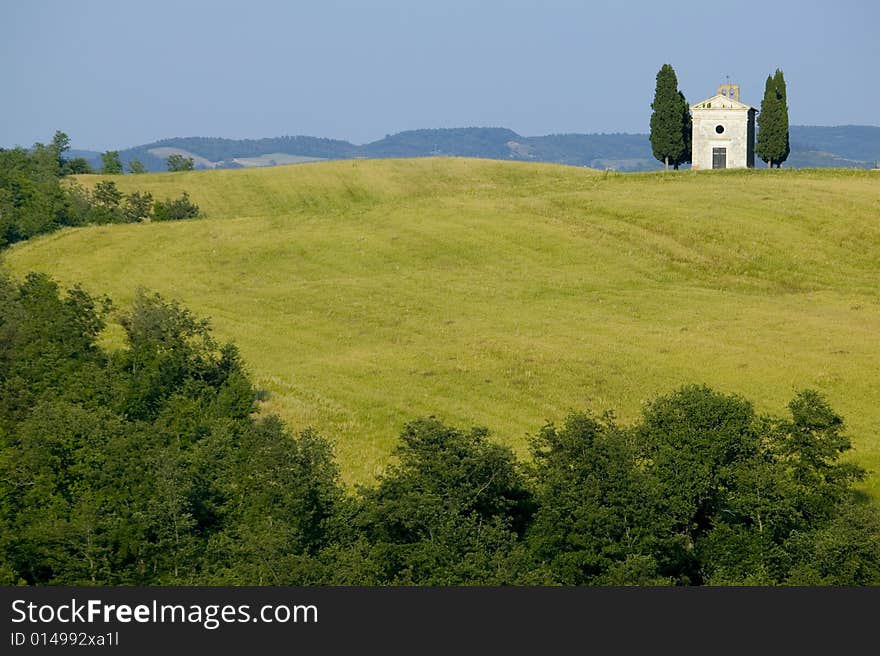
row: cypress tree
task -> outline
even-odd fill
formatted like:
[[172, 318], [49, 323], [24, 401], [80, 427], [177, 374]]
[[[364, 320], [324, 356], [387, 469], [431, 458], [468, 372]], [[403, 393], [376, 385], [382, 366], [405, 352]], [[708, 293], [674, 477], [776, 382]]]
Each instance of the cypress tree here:
[[784, 149], [782, 157], [778, 158], [777, 168], [787, 159], [790, 151], [789, 119], [788, 114], [786, 85], [782, 71], [778, 68], [774, 75], [774, 83], [780, 99], [780, 122], [784, 136]]
[[775, 165], [778, 169], [787, 158], [790, 152], [788, 111], [786, 87], [782, 71], [778, 68], [773, 75], [768, 76], [765, 86], [765, 91], [761, 106], [761, 111], [757, 119], [758, 127], [758, 136], [755, 152], [770, 167]]
[[757, 155], [772, 168], [772, 145], [776, 141], [775, 136], [776, 130], [775, 121], [777, 114], [775, 107], [776, 101], [772, 76], [768, 75], [765, 84], [765, 89], [760, 111], [757, 120], [758, 134], [755, 149]]
[[667, 170], [671, 162], [676, 170], [681, 163], [690, 161], [691, 118], [688, 104], [683, 94], [678, 90], [677, 77], [671, 65], [665, 63], [657, 73], [654, 100], [651, 106], [653, 110], [650, 123], [651, 129], [650, 140], [655, 158], [664, 163]]
[[677, 160], [673, 162], [675, 170], [678, 170], [680, 163], [691, 162], [692, 158], [692, 118], [689, 105], [683, 93], [679, 91], [679, 100], [680, 106], [683, 136], [685, 147], [683, 155]]

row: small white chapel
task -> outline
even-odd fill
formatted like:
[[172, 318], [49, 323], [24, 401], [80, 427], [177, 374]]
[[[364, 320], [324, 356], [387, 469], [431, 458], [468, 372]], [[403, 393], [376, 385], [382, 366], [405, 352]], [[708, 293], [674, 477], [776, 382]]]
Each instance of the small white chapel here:
[[727, 83], [720, 86], [716, 95], [691, 106], [692, 120], [692, 169], [754, 168], [755, 120], [757, 109], [740, 101], [739, 85]]

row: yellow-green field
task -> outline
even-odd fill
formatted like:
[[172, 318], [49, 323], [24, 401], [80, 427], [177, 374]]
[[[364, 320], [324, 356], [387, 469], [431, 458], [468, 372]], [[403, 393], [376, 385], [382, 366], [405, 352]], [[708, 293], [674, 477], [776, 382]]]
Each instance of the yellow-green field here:
[[[781, 414], [796, 390], [813, 386], [846, 418], [858, 462], [875, 471], [866, 488], [880, 498], [880, 173], [867, 171], [756, 171], [618, 175], [569, 167], [434, 157], [416, 160], [348, 161], [251, 170], [226, 170], [113, 177], [123, 191], [146, 190], [161, 198], [188, 191], [206, 217], [194, 221], [69, 229], [14, 247], [4, 264], [19, 277], [29, 270], [47, 271], [64, 284], [78, 282], [125, 307], [139, 285], [160, 292], [211, 318], [217, 336], [237, 342], [257, 385], [271, 393], [265, 405], [297, 430], [311, 424], [333, 440], [347, 481], [362, 483], [382, 471], [404, 421], [432, 413], [455, 425], [488, 425], [497, 439], [526, 455], [527, 436], [547, 421], [560, 421], [569, 409], [615, 410], [623, 421], [635, 418], [644, 401], [687, 382], [699, 382], [752, 399], [760, 410]], [[93, 185], [101, 176], [86, 176], [80, 182]]]

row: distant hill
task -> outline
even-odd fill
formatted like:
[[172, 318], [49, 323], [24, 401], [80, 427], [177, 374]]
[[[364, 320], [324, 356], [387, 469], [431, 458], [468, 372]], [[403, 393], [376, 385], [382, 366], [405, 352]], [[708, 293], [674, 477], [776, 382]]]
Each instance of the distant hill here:
[[[240, 140], [204, 137], [170, 138], [120, 151], [123, 164], [137, 158], [151, 171], [166, 170], [165, 159], [172, 152], [193, 158], [198, 169], [266, 166], [322, 160], [443, 156], [461, 156], [493, 159], [546, 162], [631, 172], [660, 169], [661, 164], [653, 158], [647, 134], [610, 133], [606, 134], [558, 134], [526, 138], [507, 128], [454, 128], [404, 131], [361, 146], [343, 140], [298, 136]], [[875, 168], [880, 160], [880, 126], [791, 126], [791, 154], [785, 165], [790, 168], [836, 167], [847, 168]], [[72, 156], [86, 157], [96, 168], [100, 168], [100, 153], [89, 151], [72, 151]]]

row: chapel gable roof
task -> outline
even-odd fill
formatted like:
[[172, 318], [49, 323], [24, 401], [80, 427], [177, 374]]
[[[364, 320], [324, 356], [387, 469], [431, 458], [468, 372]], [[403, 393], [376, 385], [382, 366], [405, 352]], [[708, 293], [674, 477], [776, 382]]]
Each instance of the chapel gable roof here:
[[701, 109], [727, 109], [756, 110], [758, 109], [723, 95], [719, 93], [705, 100], [699, 102], [690, 106], [690, 110]]

